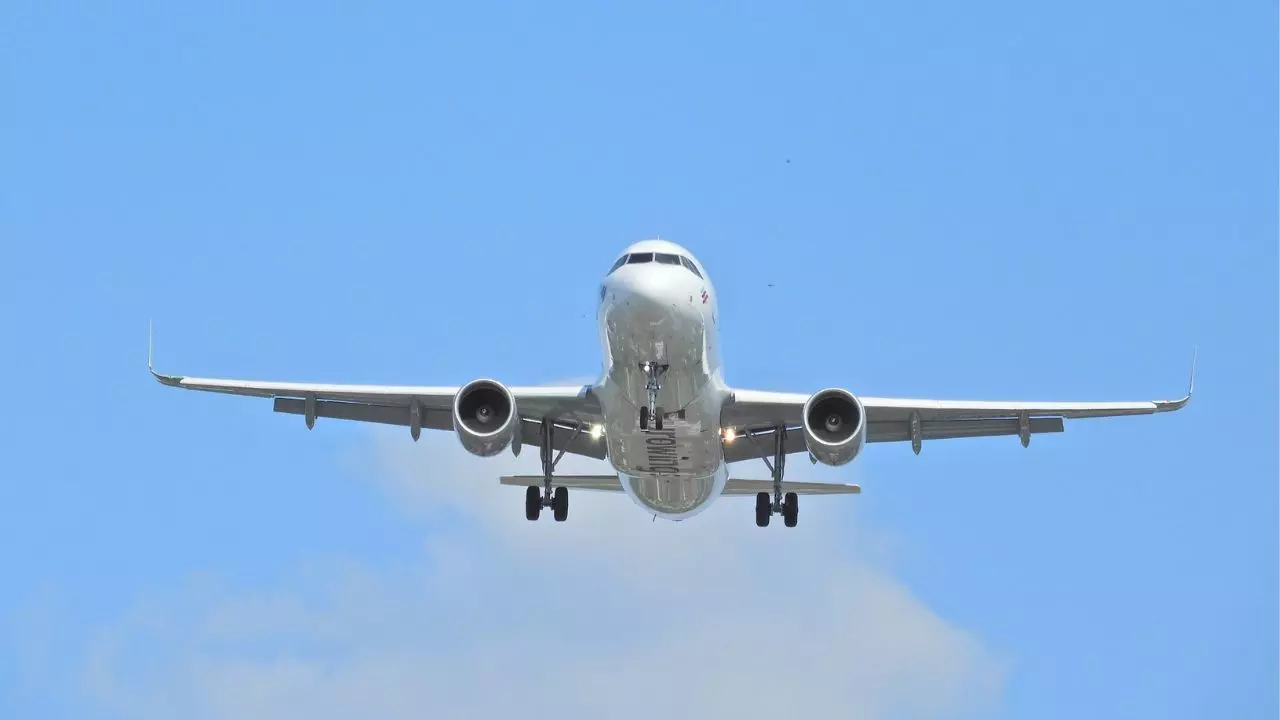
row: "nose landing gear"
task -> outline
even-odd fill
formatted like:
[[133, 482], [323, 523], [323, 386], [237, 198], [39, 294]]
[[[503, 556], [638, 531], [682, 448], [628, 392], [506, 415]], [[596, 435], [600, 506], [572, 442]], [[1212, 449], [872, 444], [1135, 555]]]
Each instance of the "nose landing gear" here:
[[647, 380], [646, 384], [647, 404], [639, 409], [639, 426], [642, 431], [649, 430], [651, 423], [654, 430], [663, 431], [663, 421], [665, 413], [661, 407], [657, 406], [658, 394], [661, 388], [660, 378], [668, 369], [670, 365], [648, 362], [640, 363], [640, 369], [646, 374]]

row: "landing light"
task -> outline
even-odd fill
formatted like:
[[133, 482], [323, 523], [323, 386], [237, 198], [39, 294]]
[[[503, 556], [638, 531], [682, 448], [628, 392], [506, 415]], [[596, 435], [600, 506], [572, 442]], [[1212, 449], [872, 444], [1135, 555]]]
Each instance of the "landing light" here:
[[603, 435], [604, 429], [602, 425], [596, 424], [591, 427], [590, 431], [590, 435], [593, 440], [597, 440]]
[[736, 431], [732, 428], [727, 428], [723, 431], [724, 439], [726, 444], [733, 442], [736, 437]]

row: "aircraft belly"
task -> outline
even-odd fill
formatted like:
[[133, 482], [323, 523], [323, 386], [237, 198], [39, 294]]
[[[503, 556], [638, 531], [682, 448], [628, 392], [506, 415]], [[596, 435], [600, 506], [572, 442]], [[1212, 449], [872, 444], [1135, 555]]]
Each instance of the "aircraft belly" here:
[[610, 452], [616, 468], [621, 472], [639, 475], [709, 476], [716, 470], [723, 457], [718, 434], [714, 428], [699, 427], [701, 423], [669, 419], [662, 430], [639, 430], [609, 437]]
[[663, 429], [640, 430], [634, 409], [624, 399], [612, 404], [621, 411], [611, 416], [606, 431], [610, 460], [622, 479], [624, 490], [641, 506], [664, 517], [679, 519], [699, 511], [719, 495], [727, 478], [716, 413], [702, 412], [714, 401], [700, 397], [689, 405], [699, 412], [687, 412], [684, 420], [674, 416], [665, 421]]
[[706, 508], [723, 491], [724, 483], [718, 474], [706, 477], [642, 476], [621, 475], [624, 491], [645, 510], [668, 519], [680, 520], [689, 517]]

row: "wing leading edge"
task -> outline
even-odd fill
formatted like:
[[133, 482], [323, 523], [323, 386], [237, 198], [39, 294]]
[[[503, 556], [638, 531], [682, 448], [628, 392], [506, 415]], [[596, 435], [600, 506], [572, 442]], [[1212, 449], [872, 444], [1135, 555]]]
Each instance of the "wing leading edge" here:
[[[192, 390], [273, 399], [274, 412], [303, 415], [310, 428], [318, 418], [330, 418], [440, 430], [453, 430], [452, 402], [460, 387], [302, 383], [189, 377], [159, 373], [155, 370], [149, 345], [148, 371], [162, 385]], [[536, 446], [541, 444], [541, 423], [546, 420], [566, 429], [585, 429], [601, 421], [600, 405], [589, 386], [518, 386], [508, 388], [516, 399], [516, 406], [521, 418], [520, 443]], [[600, 459], [605, 458], [606, 446], [586, 432], [553, 434], [553, 449]]]
[[[897, 398], [858, 397], [866, 410], [867, 442], [911, 441], [914, 451], [918, 453], [923, 440], [1018, 435], [1025, 447], [1033, 434], [1063, 432], [1065, 420], [1155, 414], [1179, 410], [1187, 405], [1193, 395], [1196, 360], [1194, 353], [1187, 393], [1180, 399], [1124, 402], [1067, 402], [965, 401]], [[781, 427], [786, 434], [785, 449], [787, 453], [805, 452], [806, 448], [800, 427], [802, 410], [810, 395], [735, 389], [723, 415], [723, 425], [741, 434], [770, 438]], [[750, 442], [725, 445], [726, 461], [733, 462], [760, 457]]]

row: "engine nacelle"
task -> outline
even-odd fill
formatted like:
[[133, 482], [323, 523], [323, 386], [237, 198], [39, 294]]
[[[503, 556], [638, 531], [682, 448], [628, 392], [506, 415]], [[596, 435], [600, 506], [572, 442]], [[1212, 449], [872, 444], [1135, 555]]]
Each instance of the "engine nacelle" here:
[[519, 417], [514, 396], [505, 386], [495, 380], [481, 379], [470, 382], [458, 391], [453, 402], [453, 425], [460, 442], [467, 451], [477, 456], [488, 457], [500, 453], [509, 446], [519, 426]]
[[807, 448], [816, 459], [826, 465], [833, 466], [843, 465], [854, 459], [863, 447], [866, 437], [865, 409], [861, 402], [851, 393], [842, 389], [835, 388], [822, 390], [812, 395], [803, 407], [803, 430]]

